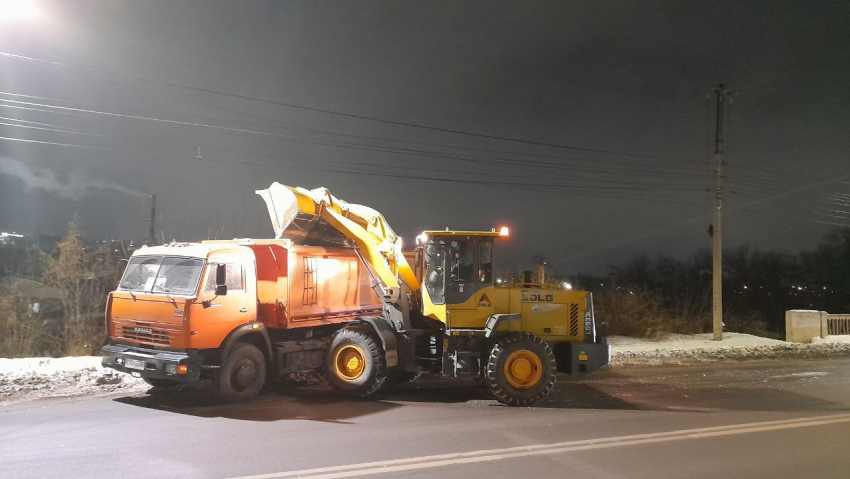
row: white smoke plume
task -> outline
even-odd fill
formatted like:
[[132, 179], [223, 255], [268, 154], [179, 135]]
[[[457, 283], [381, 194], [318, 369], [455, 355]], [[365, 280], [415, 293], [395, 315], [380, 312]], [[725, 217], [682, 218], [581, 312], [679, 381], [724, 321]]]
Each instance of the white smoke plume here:
[[58, 175], [51, 170], [33, 166], [9, 157], [0, 157], [0, 173], [14, 177], [22, 181], [26, 189], [43, 189], [69, 199], [77, 199], [96, 189], [117, 191], [132, 196], [149, 196], [149, 194], [114, 182], [96, 179], [82, 173], [73, 173], [66, 175]]

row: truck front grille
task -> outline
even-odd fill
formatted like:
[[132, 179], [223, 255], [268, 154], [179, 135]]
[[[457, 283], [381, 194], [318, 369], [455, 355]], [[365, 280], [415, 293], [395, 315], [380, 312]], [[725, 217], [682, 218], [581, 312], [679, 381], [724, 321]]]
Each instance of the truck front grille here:
[[131, 341], [143, 342], [166, 346], [170, 344], [170, 331], [153, 328], [148, 324], [144, 323], [136, 323], [136, 325], [126, 325], [122, 326], [121, 335], [124, 338]]

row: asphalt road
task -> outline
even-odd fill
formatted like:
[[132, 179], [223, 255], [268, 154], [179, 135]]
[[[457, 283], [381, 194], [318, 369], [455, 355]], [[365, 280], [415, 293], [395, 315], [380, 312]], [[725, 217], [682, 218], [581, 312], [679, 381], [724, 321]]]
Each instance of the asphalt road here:
[[582, 380], [560, 377], [556, 390], [544, 403], [532, 408], [503, 408], [471, 382], [429, 380], [388, 391], [376, 400], [355, 401], [338, 398], [319, 387], [272, 390], [253, 402], [236, 405], [216, 405], [204, 396], [168, 393], [126, 397], [43, 400], [0, 407], [0, 478], [132, 478], [335, 477], [590, 478], [850, 478], [850, 359], [600, 371]]

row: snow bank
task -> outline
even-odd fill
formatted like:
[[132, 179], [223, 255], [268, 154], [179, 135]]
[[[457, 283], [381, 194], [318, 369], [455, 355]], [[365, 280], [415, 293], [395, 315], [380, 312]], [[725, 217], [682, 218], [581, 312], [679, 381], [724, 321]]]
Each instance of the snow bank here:
[[835, 335], [833, 336], [828, 336], [825, 338], [816, 337], [812, 339], [812, 344], [837, 343], [850, 343], [850, 335]]
[[10, 359], [0, 358], [0, 404], [47, 397], [67, 397], [85, 395], [98, 395], [114, 393], [119, 391], [138, 392], [147, 390], [149, 386], [141, 380], [126, 374], [118, 373], [102, 367], [100, 357], [83, 356], [82, 357], [46, 358], [22, 358]]
[[627, 351], [632, 352], [677, 349], [689, 350], [700, 349], [716, 349], [779, 345], [787, 343], [783, 341], [746, 334], [725, 332], [722, 341], [714, 341], [712, 333], [691, 335], [672, 334], [668, 337], [662, 340], [653, 341], [648, 339], [618, 336], [609, 337], [609, 343], [614, 351]]
[[685, 335], [672, 335], [663, 340], [657, 341], [642, 338], [616, 337], [609, 338], [609, 342], [612, 346], [612, 366], [647, 366], [692, 364], [719, 361], [788, 359], [794, 358], [805, 359], [825, 359], [850, 356], [850, 340], [834, 339], [844, 337], [831, 337], [811, 344], [789, 343], [783, 341], [739, 333], [727, 333], [723, 335], [723, 341], [714, 341], [711, 334]]

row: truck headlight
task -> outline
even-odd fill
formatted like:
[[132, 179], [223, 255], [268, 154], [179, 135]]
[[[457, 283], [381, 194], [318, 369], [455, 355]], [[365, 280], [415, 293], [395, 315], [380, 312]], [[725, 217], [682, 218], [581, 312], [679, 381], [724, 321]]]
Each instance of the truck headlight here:
[[166, 373], [169, 374], [177, 374], [177, 371], [178, 365], [174, 364], [167, 364], [165, 368]]

